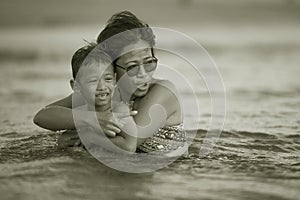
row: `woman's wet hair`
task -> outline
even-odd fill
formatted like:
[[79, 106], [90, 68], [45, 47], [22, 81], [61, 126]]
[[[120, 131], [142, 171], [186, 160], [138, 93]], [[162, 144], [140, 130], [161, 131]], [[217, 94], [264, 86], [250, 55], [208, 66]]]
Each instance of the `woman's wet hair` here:
[[155, 44], [155, 36], [151, 28], [145, 23], [138, 19], [135, 15], [128, 11], [122, 11], [124, 12], [117, 13], [110, 18], [107, 23], [106, 27], [102, 30], [97, 39], [97, 43], [101, 45], [104, 50], [114, 59], [120, 56], [120, 52], [124, 49], [123, 48], [140, 40], [147, 42], [152, 49]]

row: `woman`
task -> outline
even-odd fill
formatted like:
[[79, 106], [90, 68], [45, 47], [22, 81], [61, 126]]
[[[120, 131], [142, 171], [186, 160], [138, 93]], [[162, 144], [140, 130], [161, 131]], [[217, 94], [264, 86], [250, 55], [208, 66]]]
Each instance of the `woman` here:
[[[137, 152], [148, 152], [157, 151], [166, 152], [175, 150], [181, 147], [185, 144], [185, 132], [182, 127], [182, 114], [179, 100], [177, 98], [176, 89], [168, 80], [154, 80], [152, 77], [157, 66], [157, 59], [154, 54], [155, 37], [151, 29], [148, 25], [142, 22], [134, 15], [127, 11], [113, 15], [108, 21], [107, 25], [97, 38], [97, 42], [112, 58], [114, 67], [117, 74], [117, 81], [123, 83], [119, 85], [119, 91], [121, 100], [130, 104], [133, 110], [137, 110], [137, 114], [133, 116], [135, 121], [139, 128], [138, 133], [139, 137], [137, 147]], [[72, 95], [47, 106], [36, 114], [34, 121], [38, 126], [52, 130], [71, 129], [75, 129], [75, 126], [72, 113]], [[114, 122], [113, 116], [107, 113], [97, 112], [97, 118], [105, 134], [112, 137], [121, 131], [118, 124]], [[152, 110], [152, 116], [149, 116], [149, 110], [151, 114], [151, 108], [157, 108], [156, 104], [161, 106], [156, 109]], [[87, 119], [86, 123], [89, 123]]]

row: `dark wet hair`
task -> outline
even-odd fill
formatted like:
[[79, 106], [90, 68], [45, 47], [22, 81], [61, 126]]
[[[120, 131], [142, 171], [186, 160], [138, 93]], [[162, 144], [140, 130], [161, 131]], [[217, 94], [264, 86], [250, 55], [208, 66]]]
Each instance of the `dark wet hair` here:
[[104, 63], [108, 63], [110, 64], [112, 62], [110, 56], [105, 53], [96, 43], [89, 43], [88, 45], [84, 46], [79, 49], [73, 54], [71, 62], [72, 70], [72, 74], [74, 81], [75, 79], [81, 66], [84, 65], [84, 66], [89, 65], [92, 63], [96, 62], [100, 63], [100, 62]]
[[[153, 54], [153, 47], [155, 44], [155, 36], [151, 28], [145, 23], [138, 19], [135, 15], [128, 11], [122, 11], [124, 12], [117, 13], [110, 18], [107, 23], [106, 27], [102, 30], [97, 39], [97, 43], [101, 45], [104, 50], [114, 59], [120, 56], [120, 53], [123, 49], [125, 47], [138, 41], [138, 40], [142, 40], [148, 43], [151, 48]], [[118, 34], [123, 32], [126, 31], [126, 34]], [[115, 39], [108, 39], [113, 37]]]

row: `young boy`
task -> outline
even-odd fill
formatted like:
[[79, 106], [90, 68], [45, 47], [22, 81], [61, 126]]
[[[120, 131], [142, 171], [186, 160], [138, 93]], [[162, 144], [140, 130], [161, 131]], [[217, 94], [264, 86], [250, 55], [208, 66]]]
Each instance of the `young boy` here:
[[[73, 90], [77, 95], [82, 97], [86, 104], [80, 107], [81, 110], [85, 111], [106, 112], [108, 115], [112, 114], [112, 98], [116, 82], [116, 77], [110, 57], [96, 46], [96, 44], [90, 44], [81, 48], [75, 52], [72, 58], [72, 69], [73, 79], [70, 83]], [[126, 130], [126, 132], [130, 132], [131, 136], [123, 131], [119, 132], [115, 137], [109, 139], [113, 144], [126, 151], [135, 152], [137, 143], [137, 138], [133, 136], [136, 131], [135, 128], [135, 124], [131, 116], [128, 116], [122, 119], [122, 130]], [[71, 141], [70, 138], [76, 138], [76, 133], [72, 131], [70, 132], [63, 133], [58, 143], [64, 146], [64, 142], [69, 142], [67, 140]], [[129, 108], [125, 104], [119, 103], [114, 105], [114, 111], [129, 111]], [[72, 137], [64, 137], [68, 135]], [[94, 126], [97, 127], [98, 123]]]

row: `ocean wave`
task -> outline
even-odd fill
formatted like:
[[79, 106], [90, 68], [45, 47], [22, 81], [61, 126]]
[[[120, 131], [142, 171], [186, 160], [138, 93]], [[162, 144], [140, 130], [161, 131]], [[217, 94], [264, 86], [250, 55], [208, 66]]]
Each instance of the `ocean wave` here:
[[[161, 183], [172, 185], [172, 187], [183, 186], [189, 191], [193, 191], [192, 186], [198, 187], [203, 182], [201, 189], [205, 191], [207, 195], [212, 195], [211, 188], [203, 188], [209, 182], [213, 181], [219, 185], [224, 182], [222, 188], [218, 188], [219, 195], [226, 195], [228, 191], [223, 186], [227, 186], [236, 191], [235, 198], [251, 194], [258, 198], [264, 197], [279, 198], [281, 194], [273, 192], [274, 187], [280, 187], [274, 185], [276, 181], [280, 182], [289, 181], [286, 185], [282, 184], [279, 189], [288, 190], [298, 182], [290, 183], [300, 179], [300, 135], [292, 135], [284, 137], [280, 137], [265, 133], [259, 133], [244, 131], [224, 131], [211, 151], [204, 157], [199, 157], [199, 152], [205, 137], [207, 130], [199, 129], [195, 138], [188, 138], [193, 142], [189, 148], [189, 155], [181, 158], [157, 172], [138, 175], [119, 172], [104, 166], [91, 156], [87, 151], [80, 147], [58, 148], [56, 142], [61, 133], [46, 132], [33, 136], [25, 136], [17, 132], [8, 132], [0, 135], [0, 177], [3, 183], [10, 183], [3, 188], [9, 193], [20, 192], [20, 189], [24, 189], [29, 182], [36, 191], [52, 190], [57, 192], [57, 184], [63, 189], [64, 197], [74, 197], [74, 188], [80, 188], [81, 193], [93, 190], [103, 192], [103, 188], [99, 190], [99, 185], [95, 188], [95, 183], [105, 185], [109, 184], [119, 188], [129, 187], [131, 190], [148, 182], [152, 187]], [[113, 162], [117, 159], [122, 164], [121, 160], [112, 156], [104, 158]], [[291, 188], [291, 192], [286, 197], [294, 197], [297, 192]], [[130, 182], [124, 182], [124, 177], [136, 184], [131, 189]], [[253, 186], [265, 184], [263, 190]], [[41, 181], [47, 185], [42, 186]], [[203, 196], [201, 191], [198, 196]], [[187, 187], [186, 183], [192, 183]], [[40, 197], [44, 195], [39, 192]], [[244, 190], [248, 187], [248, 192]]]
[[[60, 156], [63, 151], [57, 147], [56, 142], [61, 133], [56, 133], [48, 132], [33, 136], [25, 136], [17, 132], [8, 132], [0, 135], [0, 141], [1, 155], [0, 162], [4, 163], [8, 161], [12, 162], [12, 160], [23, 162], [29, 160], [41, 159], [53, 156]], [[279, 152], [286, 153], [291, 153], [300, 152], [300, 134], [282, 135], [277, 135], [260, 132], [238, 131], [223, 131], [217, 141], [215, 148], [224, 149], [230, 149], [238, 151], [243, 150], [254, 150], [265, 151], [275, 153]], [[202, 143], [205, 139], [213, 138], [206, 138], [207, 130], [199, 129], [195, 138], [190, 136], [196, 132], [194, 131], [188, 131], [187, 133], [189, 141], [193, 141], [191, 147], [194, 148], [197, 146], [199, 151]], [[63, 155], [67, 155], [64, 152]]]

